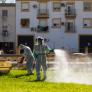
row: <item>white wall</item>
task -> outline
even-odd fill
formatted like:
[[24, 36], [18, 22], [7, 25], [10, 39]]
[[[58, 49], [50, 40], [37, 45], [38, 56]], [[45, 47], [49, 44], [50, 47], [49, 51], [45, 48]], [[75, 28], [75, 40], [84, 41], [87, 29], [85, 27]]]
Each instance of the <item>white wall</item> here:
[[[66, 19], [64, 15], [64, 13], [65, 7], [63, 7], [61, 8], [61, 12], [53, 12], [52, 5], [53, 4], [52, 1], [49, 1], [47, 5], [48, 5], [49, 13], [49, 17], [48, 21], [49, 31], [48, 33], [39, 33], [31, 32], [30, 29], [32, 27], [37, 27], [38, 23], [37, 14], [37, 10], [39, 9], [35, 8], [35, 10], [32, 6], [35, 4], [40, 5], [35, 1], [30, 1], [30, 12], [21, 12], [21, 5], [20, 1], [16, 1], [16, 27], [17, 35], [21, 34], [22, 35], [35, 35], [35, 37], [40, 36], [38, 35], [45, 37], [49, 39], [48, 44], [53, 48], [60, 48], [65, 47], [65, 49], [76, 52], [78, 52], [79, 46], [79, 35], [84, 34], [92, 34], [92, 29], [89, 29], [83, 28], [83, 18], [92, 18], [92, 12], [84, 12], [83, 9], [83, 1], [75, 1], [76, 14], [77, 14], [75, 19], [76, 31], [75, 33], [66, 33], [65, 30], [65, 26], [63, 25], [62, 24], [61, 28], [52, 28], [52, 19], [55, 18], [61, 18], [61, 21], [64, 22], [66, 21]], [[21, 28], [20, 23], [20, 19], [23, 18], [30, 18], [30, 28], [25, 29]]]
[[[10, 6], [12, 5], [8, 6], [7, 5], [5, 6], [1, 5], [0, 8], [0, 42], [16, 42], [16, 25], [15, 27], [16, 23], [16, 19], [15, 21], [16, 16], [15, 11], [15, 6]], [[3, 37], [2, 34], [2, 26], [4, 25], [8, 27], [7, 29], [9, 34], [9, 36], [7, 37]], [[5, 21], [6, 20], [2, 20], [2, 10], [7, 10], [8, 12], [7, 20]]]

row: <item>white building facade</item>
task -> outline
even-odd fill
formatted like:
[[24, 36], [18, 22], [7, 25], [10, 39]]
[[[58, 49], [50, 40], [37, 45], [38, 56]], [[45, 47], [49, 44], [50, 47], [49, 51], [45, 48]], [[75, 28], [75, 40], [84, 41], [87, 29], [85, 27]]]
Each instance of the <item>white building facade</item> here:
[[15, 20], [16, 16], [16, 12], [15, 8], [16, 10], [15, 6], [16, 8], [15, 3], [0, 3], [0, 50], [3, 50], [5, 54], [8, 54], [15, 53], [16, 45], [16, 18]]
[[23, 43], [24, 44], [30, 45], [33, 48], [34, 41], [36, 37], [41, 36], [45, 38], [45, 40], [50, 47], [54, 49], [58, 49], [63, 48], [71, 52], [85, 52], [85, 48], [88, 47], [90, 52], [91, 51], [92, 51], [92, 13], [92, 1], [90, 0], [52, 0], [17, 0], [16, 3], [16, 28], [17, 40], [17, 44]]

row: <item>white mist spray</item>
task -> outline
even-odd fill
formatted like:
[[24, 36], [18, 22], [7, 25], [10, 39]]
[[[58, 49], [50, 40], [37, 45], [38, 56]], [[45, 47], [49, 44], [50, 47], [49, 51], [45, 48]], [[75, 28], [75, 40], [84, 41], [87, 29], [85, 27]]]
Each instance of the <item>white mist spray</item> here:
[[52, 82], [58, 82], [73, 83], [88, 84], [92, 84], [92, 62], [88, 61], [84, 62], [80, 62], [81, 59], [80, 58], [74, 59], [73, 58], [72, 62], [68, 61], [72, 59], [68, 58], [68, 56], [67, 52], [66, 52], [63, 50], [56, 49], [54, 52], [55, 52], [55, 59], [53, 69], [55, 70], [49, 71], [47, 81]]

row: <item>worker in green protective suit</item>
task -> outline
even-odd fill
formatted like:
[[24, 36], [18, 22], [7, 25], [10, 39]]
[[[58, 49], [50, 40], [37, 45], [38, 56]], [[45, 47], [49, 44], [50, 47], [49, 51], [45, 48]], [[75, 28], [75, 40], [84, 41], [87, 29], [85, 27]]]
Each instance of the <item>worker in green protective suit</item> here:
[[25, 56], [26, 62], [27, 75], [32, 75], [33, 73], [33, 62], [35, 59], [31, 49], [29, 49], [31, 48], [22, 44], [20, 44], [20, 49], [24, 50], [23, 51], [22, 55], [23, 55], [24, 58]]
[[34, 45], [34, 54], [36, 62], [36, 78], [37, 76], [36, 80], [39, 81], [40, 79], [40, 69], [42, 65], [43, 75], [43, 80], [47, 79], [46, 78], [46, 72], [47, 68], [46, 59], [46, 54], [49, 53], [50, 49], [47, 45], [43, 45], [43, 39], [41, 38], [39, 38], [37, 39], [38, 43], [37, 45]]

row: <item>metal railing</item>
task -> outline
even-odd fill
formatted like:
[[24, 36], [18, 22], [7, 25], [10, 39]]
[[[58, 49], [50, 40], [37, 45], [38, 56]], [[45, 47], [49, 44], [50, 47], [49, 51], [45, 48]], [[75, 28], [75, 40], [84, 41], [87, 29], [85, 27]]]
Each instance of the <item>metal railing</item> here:
[[46, 26], [42, 26], [38, 25], [37, 30], [37, 32], [48, 32], [48, 28], [50, 27]]
[[76, 16], [76, 12], [75, 8], [68, 8], [70, 9], [66, 8], [65, 11], [65, 16]]
[[46, 9], [38, 9], [38, 15], [48, 15], [48, 10]]

